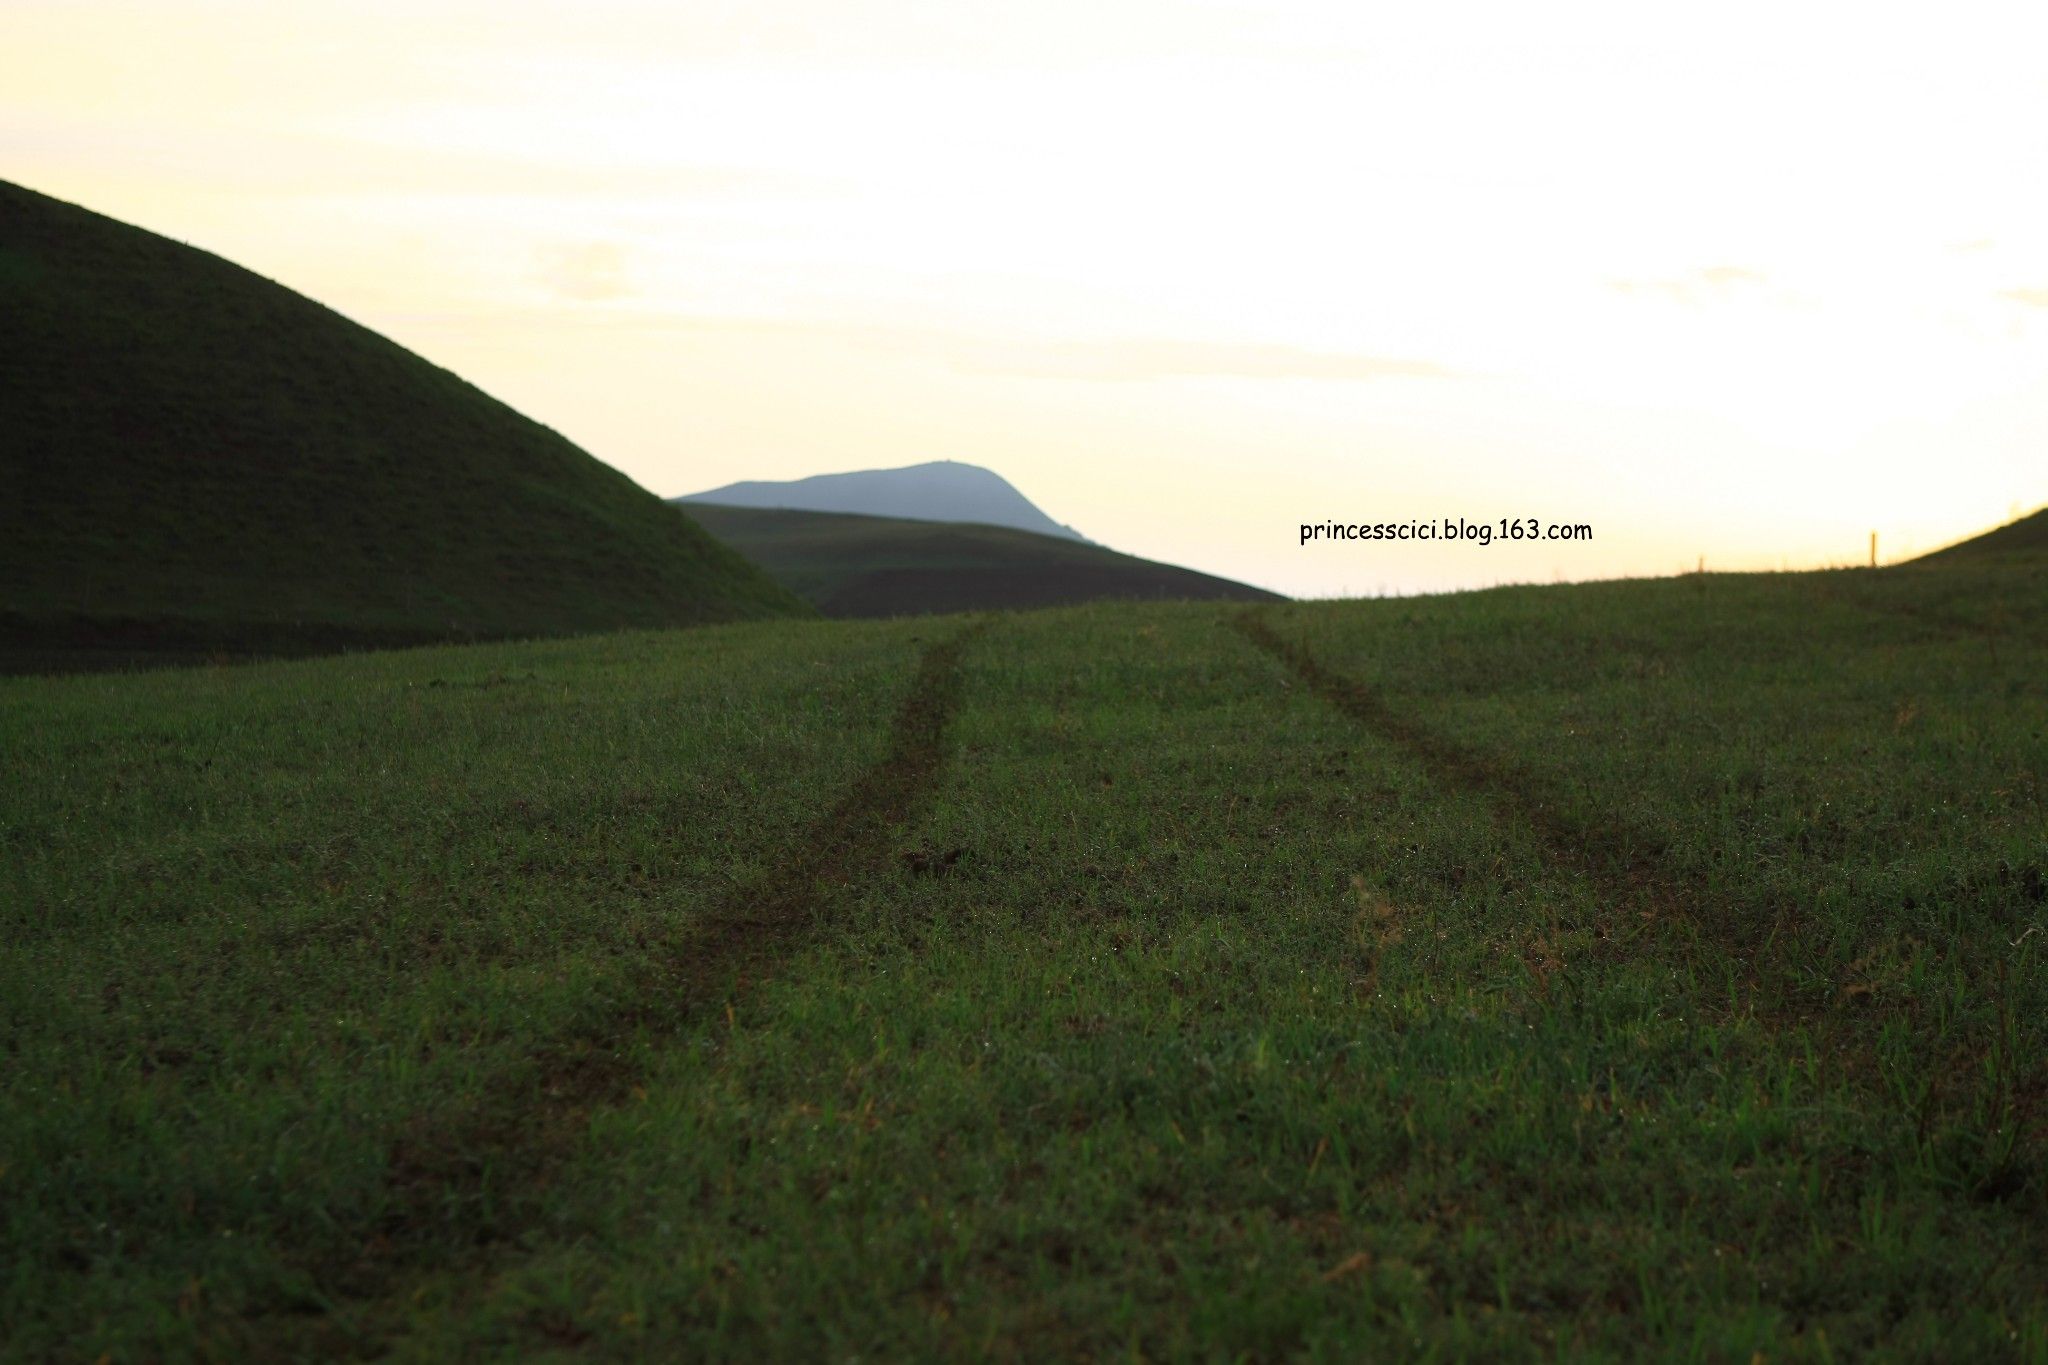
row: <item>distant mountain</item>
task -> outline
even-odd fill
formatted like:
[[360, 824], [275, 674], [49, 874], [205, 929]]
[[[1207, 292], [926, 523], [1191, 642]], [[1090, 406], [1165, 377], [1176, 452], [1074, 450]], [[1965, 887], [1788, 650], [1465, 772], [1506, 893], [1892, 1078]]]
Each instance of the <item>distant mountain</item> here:
[[1276, 595], [1244, 584], [1121, 554], [1087, 542], [983, 524], [963, 524], [692, 502], [686, 513], [831, 617], [871, 617], [1065, 605], [1097, 600], [1279, 600]]
[[318, 304], [219, 258], [23, 188], [0, 182], [0, 624], [0, 668], [57, 667], [149, 656], [295, 652], [445, 639], [540, 635], [809, 613], [804, 604], [623, 475], [458, 378]]
[[1000, 526], [1079, 541], [1087, 539], [1044, 513], [1006, 480], [988, 468], [947, 460], [890, 469], [819, 475], [787, 482], [747, 481], [673, 499], [677, 502], [844, 513], [915, 520]]
[[1940, 561], [2048, 553], [2048, 506], [2034, 513], [1921, 557], [1914, 562]]

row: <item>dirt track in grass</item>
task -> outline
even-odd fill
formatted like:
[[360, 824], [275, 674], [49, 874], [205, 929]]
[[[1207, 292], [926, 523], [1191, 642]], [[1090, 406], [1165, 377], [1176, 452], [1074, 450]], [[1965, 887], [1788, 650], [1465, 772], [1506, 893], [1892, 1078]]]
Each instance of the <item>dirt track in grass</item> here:
[[[1232, 625], [1251, 642], [1287, 666], [1311, 692], [1375, 734], [1407, 750], [1448, 786], [1488, 798], [1498, 816], [1532, 830], [1553, 864], [1584, 877], [1613, 908], [1630, 916], [1683, 924], [1692, 932], [1711, 934], [1747, 962], [1754, 945], [1729, 940], [1743, 938], [1742, 928], [1712, 913], [1697, 879], [1670, 865], [1657, 838], [1612, 818], [1595, 827], [1565, 815], [1561, 798], [1544, 790], [1539, 779], [1483, 752], [1455, 742], [1393, 708], [1368, 687], [1323, 664], [1303, 645], [1282, 636], [1257, 614], [1248, 610], [1232, 618]], [[1595, 927], [1601, 939], [1628, 939], [1621, 924]], [[1770, 930], [1772, 940], [1792, 927], [1781, 923]]]
[[961, 654], [983, 627], [976, 625], [928, 648], [893, 724], [888, 751], [804, 837], [791, 852], [756, 881], [739, 889], [703, 920], [665, 965], [675, 1005], [687, 1015], [729, 999], [768, 972], [815, 923], [830, 888], [875, 873], [893, 861], [889, 833], [906, 820], [918, 799], [934, 787], [944, 766], [946, 730], [959, 703]]
[[[984, 627], [978, 623], [927, 647], [895, 716], [885, 754], [762, 875], [738, 888], [667, 944], [652, 944], [627, 988], [572, 1034], [536, 1049], [523, 1073], [494, 1088], [490, 1104], [436, 1117], [396, 1139], [387, 1169], [388, 1209], [353, 1262], [307, 1267], [340, 1311], [327, 1324], [342, 1338], [327, 1345], [341, 1352], [376, 1340], [369, 1323], [357, 1321], [352, 1304], [372, 1313], [409, 1287], [408, 1273], [427, 1270], [455, 1227], [484, 1255], [517, 1242], [528, 1227], [535, 1198], [582, 1138], [594, 1114], [629, 1097], [643, 1076], [631, 1045], [663, 1042], [729, 1010], [825, 926], [837, 889], [880, 874], [898, 861], [894, 833], [938, 782], [944, 767], [948, 727], [960, 703], [962, 654]], [[301, 1319], [272, 1325], [303, 1346], [309, 1326]]]

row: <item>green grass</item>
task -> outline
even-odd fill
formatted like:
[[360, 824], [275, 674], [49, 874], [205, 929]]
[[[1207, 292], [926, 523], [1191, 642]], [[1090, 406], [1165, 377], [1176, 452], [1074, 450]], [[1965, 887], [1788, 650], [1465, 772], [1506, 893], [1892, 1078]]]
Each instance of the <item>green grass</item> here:
[[1278, 601], [1277, 595], [1247, 585], [1126, 555], [1093, 544], [992, 525], [949, 523], [821, 512], [730, 506], [692, 501], [681, 505], [692, 518], [757, 564], [775, 580], [832, 617], [873, 617], [1062, 606], [1101, 600], [1195, 600]]
[[8, 1065], [0, 1114], [1, 1312], [15, 1357], [1182, 1358], [1744, 1360], [2048, 1359], [2048, 983], [2042, 968], [2048, 726], [2048, 575], [2037, 562], [1541, 588], [1361, 604], [1098, 606], [968, 621], [780, 624], [114, 678], [0, 681], [0, 893]]
[[626, 477], [452, 375], [309, 300], [218, 258], [13, 185], [0, 183], [0, 473], [0, 665], [17, 669], [176, 654], [291, 652], [460, 638], [534, 636], [810, 613], [801, 603]]

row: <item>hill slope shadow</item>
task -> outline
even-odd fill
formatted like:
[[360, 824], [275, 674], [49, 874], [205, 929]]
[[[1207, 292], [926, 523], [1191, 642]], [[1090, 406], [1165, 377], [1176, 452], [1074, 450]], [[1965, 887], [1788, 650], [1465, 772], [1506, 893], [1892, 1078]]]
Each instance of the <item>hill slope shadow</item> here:
[[738, 507], [692, 502], [686, 513], [830, 617], [876, 617], [1061, 606], [1100, 600], [1222, 600], [1268, 603], [1279, 596], [1245, 584], [1122, 554], [1094, 544], [1001, 527], [776, 509]]
[[327, 308], [217, 257], [11, 184], [0, 186], [0, 480], [0, 666], [84, 664], [122, 655], [271, 652], [675, 625], [807, 612], [797, 600], [628, 478], [460, 379]]

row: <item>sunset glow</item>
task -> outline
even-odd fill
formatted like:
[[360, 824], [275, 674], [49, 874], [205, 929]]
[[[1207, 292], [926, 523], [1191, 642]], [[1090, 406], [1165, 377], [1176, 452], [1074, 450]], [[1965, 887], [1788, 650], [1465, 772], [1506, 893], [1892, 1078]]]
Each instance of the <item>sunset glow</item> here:
[[[745, 4], [263, 4], [8, 3], [0, 52], [0, 175], [229, 257], [380, 330], [561, 432], [659, 494], [950, 457], [996, 468], [1054, 517], [1113, 547], [1304, 595], [1416, 590], [1498, 582], [1860, 562], [1873, 529], [1888, 560], [1974, 533], [2048, 499], [2048, 79], [2011, 5], [1943, 9], [1940, 28], [1865, 6], [1717, 5], [1683, 25], [1646, 6]], [[1562, 546], [1299, 544], [1300, 523], [1450, 517], [1589, 522], [1594, 540]]]

